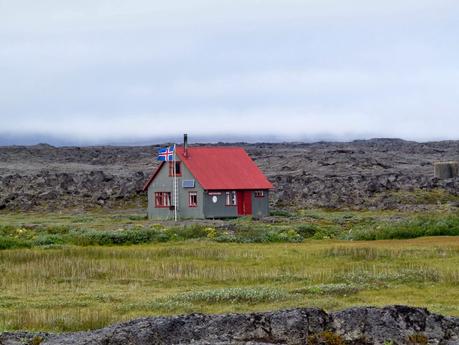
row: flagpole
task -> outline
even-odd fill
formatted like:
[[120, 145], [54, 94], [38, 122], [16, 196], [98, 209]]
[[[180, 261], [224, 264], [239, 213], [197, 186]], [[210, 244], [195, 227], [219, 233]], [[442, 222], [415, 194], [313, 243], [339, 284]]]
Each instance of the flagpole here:
[[174, 143], [173, 158], [173, 164], [174, 182], [174, 219], [176, 223], [177, 221], [177, 182], [176, 163], [176, 146]]

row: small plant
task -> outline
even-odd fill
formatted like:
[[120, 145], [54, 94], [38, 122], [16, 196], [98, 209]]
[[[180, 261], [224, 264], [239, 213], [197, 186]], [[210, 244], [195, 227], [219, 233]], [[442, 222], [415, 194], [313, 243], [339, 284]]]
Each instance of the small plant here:
[[285, 217], [291, 217], [292, 215], [289, 211], [280, 209], [276, 209], [278, 210], [271, 210], [270, 212], [270, 216]]
[[131, 215], [127, 217], [129, 218], [127, 219], [134, 221], [139, 221], [148, 219], [147, 215]]
[[217, 230], [214, 228], [210, 227], [206, 227], [204, 230], [207, 234], [207, 236], [206, 237], [210, 239], [215, 239], [217, 236]]
[[394, 344], [392, 340], [385, 340], [384, 343], [384, 345], [393, 345]]
[[314, 345], [346, 345], [346, 343], [342, 336], [339, 335], [330, 331], [325, 331], [320, 333], [311, 335], [308, 337], [308, 341], [307, 344]]
[[360, 286], [343, 283], [339, 283], [335, 284], [324, 284], [314, 285], [292, 291], [295, 293], [307, 294], [318, 295], [343, 295], [341, 296], [357, 293], [364, 286]]
[[317, 226], [312, 224], [302, 224], [298, 226], [296, 230], [298, 234], [305, 238], [309, 238], [314, 236], [317, 231], [319, 230]]
[[180, 294], [172, 297], [168, 301], [176, 301], [192, 303], [259, 303], [264, 302], [285, 300], [290, 296], [287, 292], [279, 289], [271, 288], [223, 288], [211, 290], [196, 291]]
[[40, 345], [44, 340], [44, 338], [40, 336], [34, 336], [30, 341], [28, 344], [29, 345]]
[[409, 336], [408, 337], [408, 344], [413, 345], [427, 345], [428, 343], [428, 339], [425, 335], [418, 333], [417, 333]]

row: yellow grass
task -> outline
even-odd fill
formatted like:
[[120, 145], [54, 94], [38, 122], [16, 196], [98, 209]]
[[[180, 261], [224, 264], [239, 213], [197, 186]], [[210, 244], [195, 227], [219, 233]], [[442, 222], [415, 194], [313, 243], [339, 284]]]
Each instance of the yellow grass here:
[[0, 251], [0, 330], [14, 330], [19, 329], [65, 331], [97, 328], [115, 322], [141, 316], [201, 312], [209, 313], [254, 311], [313, 306], [334, 310], [357, 305], [370, 305], [405, 304], [426, 307], [435, 312], [459, 316], [459, 237], [434, 237], [405, 240], [358, 242], [325, 240], [291, 244], [226, 244], [202, 241], [119, 247], [65, 247], [58, 249], [28, 249]]

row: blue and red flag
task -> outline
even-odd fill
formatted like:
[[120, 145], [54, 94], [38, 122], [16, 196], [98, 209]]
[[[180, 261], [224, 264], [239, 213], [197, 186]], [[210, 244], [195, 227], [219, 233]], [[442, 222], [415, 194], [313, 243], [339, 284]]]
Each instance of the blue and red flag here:
[[174, 146], [170, 146], [172, 147], [161, 148], [158, 152], [158, 155], [157, 160], [162, 161], [173, 161], [174, 159]]

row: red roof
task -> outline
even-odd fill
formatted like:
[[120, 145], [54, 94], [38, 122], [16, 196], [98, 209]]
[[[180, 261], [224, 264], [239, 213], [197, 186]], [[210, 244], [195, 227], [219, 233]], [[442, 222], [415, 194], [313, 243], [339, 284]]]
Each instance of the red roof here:
[[[272, 185], [254, 162], [248, 155], [244, 149], [239, 147], [188, 147], [188, 156], [184, 157], [184, 148], [181, 146], [177, 148], [177, 154], [181, 160], [200, 184], [206, 190], [230, 190], [253, 189], [272, 189]], [[149, 178], [145, 185], [144, 190], [152, 182], [157, 172]]]

